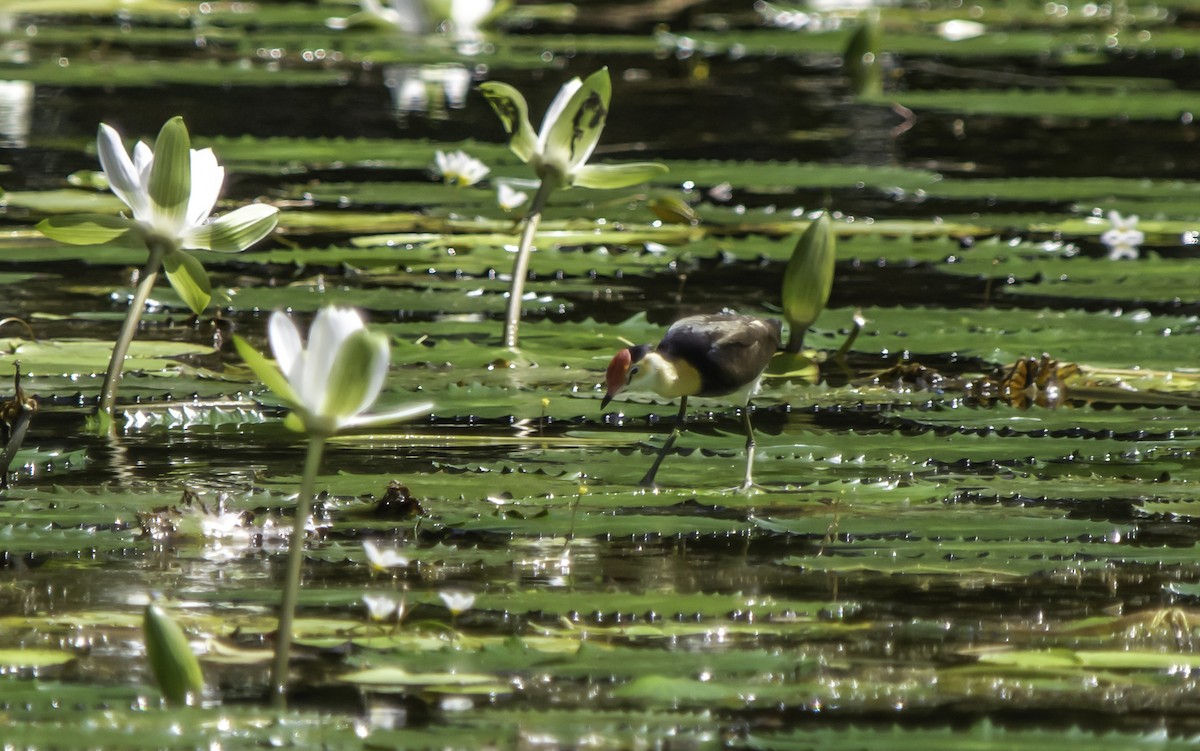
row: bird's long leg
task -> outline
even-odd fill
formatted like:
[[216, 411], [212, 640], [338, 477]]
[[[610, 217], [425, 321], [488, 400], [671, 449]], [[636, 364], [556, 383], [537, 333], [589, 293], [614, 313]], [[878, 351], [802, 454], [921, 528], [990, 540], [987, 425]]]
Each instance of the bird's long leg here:
[[745, 446], [746, 452], [746, 469], [744, 482], [742, 488], [744, 490], [748, 490], [754, 485], [752, 477], [752, 473], [754, 460], [754, 455], [756, 444], [750, 414], [751, 413], [749, 401], [748, 400], [742, 411], [744, 430], [747, 438]]
[[660, 450], [652, 466], [642, 479], [639, 484], [646, 487], [653, 487], [656, 474], [661, 464], [673, 445], [686, 421], [687, 395], [681, 397], [680, 408], [676, 418], [674, 426], [666, 441]]

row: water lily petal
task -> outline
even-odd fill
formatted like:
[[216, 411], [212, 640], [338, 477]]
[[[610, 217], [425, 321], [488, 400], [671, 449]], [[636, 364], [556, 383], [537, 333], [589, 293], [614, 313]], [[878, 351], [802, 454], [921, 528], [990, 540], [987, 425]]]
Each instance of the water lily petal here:
[[344, 421], [344, 427], [371, 427], [405, 421], [432, 412], [434, 406], [432, 402], [423, 402], [394, 409], [383, 412], [360, 415]]
[[572, 176], [571, 185], [590, 188], [605, 189], [623, 188], [641, 183], [668, 171], [667, 166], [659, 163], [642, 162], [642, 163], [591, 165], [584, 165], [575, 170]]
[[528, 162], [539, 149], [539, 139], [535, 134], [529, 120], [527, 103], [522, 94], [510, 85], [500, 82], [485, 82], [479, 88], [500, 119], [506, 132], [511, 135], [509, 147], [524, 162]]
[[344, 341], [365, 326], [359, 313], [351, 308], [324, 307], [317, 313], [310, 330], [302, 378], [300, 382], [292, 381], [307, 405], [316, 405], [319, 412], [329, 387], [329, 375], [338, 358]]
[[133, 163], [139, 177], [140, 184], [144, 191], [148, 183], [149, 175], [153, 160], [153, 152], [149, 145], [143, 141], [139, 140], [134, 149], [133, 156]]
[[191, 190], [187, 212], [187, 226], [192, 227], [202, 224], [213, 213], [225, 176], [225, 169], [219, 165], [211, 148], [191, 151]]
[[562, 85], [546, 111], [538, 133], [537, 145], [538, 151], [544, 154], [551, 130], [557, 123], [573, 97], [584, 86], [581, 78], [575, 77]]
[[240, 208], [209, 223], [186, 230], [182, 238], [183, 247], [205, 249], [221, 252], [240, 252], [250, 247], [261, 240], [273, 231], [278, 221], [278, 209], [268, 204], [251, 204]]
[[344, 340], [336, 351], [325, 388], [320, 414], [335, 420], [340, 426], [373, 404], [381, 388], [388, 364], [388, 343], [385, 335], [371, 333], [362, 328], [354, 332]]
[[571, 164], [572, 169], [587, 162], [597, 145], [605, 124], [611, 101], [611, 80], [606, 66], [590, 75], [584, 82], [582, 92], [592, 92], [582, 101], [581, 109], [575, 117], [575, 135], [572, 143]]
[[611, 83], [607, 68], [603, 68], [587, 78], [563, 105], [557, 97], [551, 108], [558, 110], [555, 120], [549, 122], [550, 112], [546, 113], [548, 125], [544, 125], [540, 139], [542, 162], [567, 178], [576, 167], [585, 163], [592, 153], [599, 139], [606, 120], [611, 94]]
[[169, 283], [193, 312], [199, 315], [206, 309], [211, 299], [211, 285], [208, 275], [200, 262], [193, 256], [181, 250], [176, 250], [166, 254], [163, 259], [163, 264]]
[[117, 243], [130, 246], [144, 246], [141, 227], [137, 222], [126, 218], [104, 215], [75, 215], [50, 217], [40, 222], [36, 227], [38, 231], [50, 238], [64, 243], [75, 245], [87, 245], [107, 243]]
[[266, 358], [239, 335], [234, 335], [234, 345], [241, 357], [265, 386], [286, 402], [294, 407], [299, 406], [298, 397], [277, 365]]
[[296, 384], [300, 382], [304, 353], [303, 344], [299, 330], [289, 316], [280, 311], [275, 311], [269, 320], [268, 329], [269, 342], [276, 362], [289, 383]]
[[97, 149], [102, 168], [108, 180], [111, 189], [133, 212], [135, 216], [143, 215], [148, 205], [148, 199], [141, 181], [139, 171], [131, 160], [117, 131], [106, 124], [101, 123], [97, 134]]
[[390, 344], [387, 335], [381, 333], [369, 332], [364, 328], [357, 336], [369, 336], [368, 345], [374, 349], [373, 356], [367, 370], [359, 371], [358, 378], [364, 382], [362, 396], [352, 414], [356, 416], [370, 408], [377, 399], [383, 387], [390, 363]]
[[156, 229], [172, 237], [178, 236], [185, 224], [188, 206], [192, 189], [190, 139], [182, 118], [177, 116], [168, 121], [161, 130], [154, 148], [154, 156], [147, 187], [150, 199], [154, 205], [154, 217], [150, 220]]

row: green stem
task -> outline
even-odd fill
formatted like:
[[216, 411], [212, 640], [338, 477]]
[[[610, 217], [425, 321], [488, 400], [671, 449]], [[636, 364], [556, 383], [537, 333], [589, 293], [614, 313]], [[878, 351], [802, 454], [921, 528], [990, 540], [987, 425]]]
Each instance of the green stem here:
[[505, 347], [514, 348], [518, 345], [518, 330], [520, 321], [524, 286], [528, 272], [533, 240], [546, 202], [556, 186], [558, 181], [550, 179], [543, 179], [533, 200], [526, 218], [526, 223], [521, 235], [516, 259], [514, 265], [506, 314], [504, 333]]
[[800, 326], [792, 323], [789, 327], [789, 334], [787, 342], [783, 350], [788, 353], [800, 353], [803, 348], [803, 344], [805, 336], [808, 330], [808, 326]]
[[325, 442], [325, 436], [309, 436], [307, 453], [289, 546], [285, 586], [276, 636], [275, 655], [271, 678], [272, 704], [277, 708], [285, 708], [289, 655], [295, 611], [301, 580], [301, 571], [305, 546], [306, 524], [310, 511], [315, 483]]
[[109, 419], [110, 424], [118, 386], [121, 377], [124, 361], [133, 338], [137, 330], [146, 302], [155, 283], [162, 264], [163, 258], [169, 248], [162, 240], [148, 240], [149, 259], [142, 270], [136, 290], [112, 353], [102, 390], [97, 412], [104, 413]]
[[26, 433], [35, 411], [31, 409], [22, 407], [13, 425], [6, 445], [0, 458], [0, 488], [8, 488], [8, 481], [9, 467], [15, 455], [20, 449]]

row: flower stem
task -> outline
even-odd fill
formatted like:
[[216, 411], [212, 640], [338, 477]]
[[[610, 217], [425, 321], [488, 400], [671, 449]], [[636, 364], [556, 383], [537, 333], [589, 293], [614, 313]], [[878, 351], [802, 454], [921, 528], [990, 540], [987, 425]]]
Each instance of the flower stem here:
[[275, 654], [271, 677], [271, 699], [274, 707], [281, 709], [286, 707], [286, 695], [289, 655], [295, 611], [301, 580], [301, 571], [304, 554], [306, 525], [310, 511], [316, 477], [320, 463], [325, 441], [325, 435], [309, 436], [306, 458], [289, 546], [285, 586], [276, 636]]
[[546, 202], [557, 185], [557, 181], [550, 179], [543, 179], [533, 200], [526, 218], [526, 223], [521, 235], [516, 259], [514, 265], [506, 314], [504, 333], [505, 347], [514, 348], [518, 345], [518, 331], [520, 320], [524, 286], [528, 272], [533, 240]]
[[113, 349], [109, 365], [101, 391], [98, 411], [106, 416], [110, 425], [118, 387], [122, 372], [124, 361], [133, 338], [137, 330], [146, 302], [155, 283], [168, 247], [162, 241], [152, 239], [147, 242], [150, 257], [141, 272], [137, 286], [119, 335]]

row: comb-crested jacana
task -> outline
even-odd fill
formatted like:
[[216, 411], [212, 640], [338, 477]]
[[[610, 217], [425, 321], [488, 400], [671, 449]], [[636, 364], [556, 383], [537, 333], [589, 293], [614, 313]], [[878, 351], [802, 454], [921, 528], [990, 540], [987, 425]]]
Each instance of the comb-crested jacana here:
[[672, 430], [651, 467], [641, 481], [642, 486], [653, 486], [656, 473], [685, 423], [688, 397], [714, 397], [738, 393], [742, 398], [747, 460], [744, 488], [752, 486], [753, 453], [755, 442], [748, 401], [757, 391], [762, 374], [781, 343], [781, 322], [777, 319], [727, 314], [711, 314], [686, 317], [671, 325], [657, 346], [643, 345], [626, 348], [617, 353], [609, 364], [606, 375], [607, 390], [601, 404], [603, 410], [615, 396], [627, 390], [649, 390], [663, 397], [680, 398], [680, 407]]

